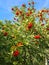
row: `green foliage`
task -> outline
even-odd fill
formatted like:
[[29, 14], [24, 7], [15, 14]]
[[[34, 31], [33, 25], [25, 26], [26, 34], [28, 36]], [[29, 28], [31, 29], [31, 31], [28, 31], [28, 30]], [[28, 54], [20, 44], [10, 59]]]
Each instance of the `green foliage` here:
[[[5, 22], [0, 21], [0, 65], [4, 65], [2, 64], [7, 65], [42, 65], [40, 64], [44, 65], [44, 61], [46, 56], [48, 56], [48, 54], [47, 50], [49, 50], [49, 18], [47, 18], [43, 15], [45, 14], [47, 17], [48, 14], [47, 9], [44, 9], [44, 12], [42, 12], [43, 10], [36, 12], [37, 11], [33, 8], [35, 7], [30, 7], [30, 4], [28, 8], [23, 4], [21, 8], [20, 9], [16, 7], [15, 7], [12, 9], [14, 14], [15, 14], [15, 16], [14, 21], [9, 21], [5, 20]], [[34, 4], [31, 5], [34, 6]], [[45, 21], [45, 25], [44, 23]], [[15, 54], [14, 52], [15, 50]]]

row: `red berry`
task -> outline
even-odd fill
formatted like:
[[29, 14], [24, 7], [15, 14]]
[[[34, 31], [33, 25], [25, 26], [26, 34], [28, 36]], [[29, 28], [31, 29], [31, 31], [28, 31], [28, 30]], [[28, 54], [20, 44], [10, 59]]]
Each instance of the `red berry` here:
[[19, 15], [19, 12], [16, 12], [16, 15]]
[[30, 16], [30, 15], [27, 11], [26, 16]]
[[27, 9], [30, 10], [30, 8]]
[[44, 23], [42, 23], [41, 26], [44, 26]]
[[45, 12], [45, 10], [40, 11], [43, 12]]
[[32, 11], [30, 11], [30, 14], [32, 14]]
[[25, 7], [25, 4], [22, 4], [22, 7]]
[[17, 57], [19, 55], [19, 51], [17, 50], [13, 52], [13, 56]]
[[40, 21], [43, 21], [43, 19], [44, 18], [40, 17]]
[[4, 32], [4, 36], [7, 36], [9, 34], [6, 32]]
[[33, 25], [31, 21], [30, 23], [29, 21], [28, 26], [29, 29], [32, 28]]
[[49, 28], [46, 29], [49, 30]]
[[42, 13], [41, 12], [39, 16], [42, 17]]
[[21, 16], [22, 15], [22, 11], [20, 11]]
[[46, 11], [48, 14], [49, 10]]
[[41, 36], [39, 35], [35, 35], [34, 38], [37, 39], [41, 38]]

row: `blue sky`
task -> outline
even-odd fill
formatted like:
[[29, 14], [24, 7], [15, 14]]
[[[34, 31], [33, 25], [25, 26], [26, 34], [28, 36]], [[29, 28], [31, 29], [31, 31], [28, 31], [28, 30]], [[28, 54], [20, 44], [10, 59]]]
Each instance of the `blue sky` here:
[[[13, 19], [13, 15], [11, 9], [13, 6], [19, 6], [23, 3], [26, 3], [27, 5], [28, 0], [0, 0], [0, 20], [6, 20], [4, 19], [12, 20]], [[49, 8], [49, 0], [33, 0], [36, 2], [35, 6], [37, 10], [44, 8], [44, 7]]]

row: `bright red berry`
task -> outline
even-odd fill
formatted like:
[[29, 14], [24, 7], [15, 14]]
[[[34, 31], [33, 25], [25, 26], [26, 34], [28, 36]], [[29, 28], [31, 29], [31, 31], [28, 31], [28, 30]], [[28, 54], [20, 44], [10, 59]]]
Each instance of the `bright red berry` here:
[[28, 26], [29, 29], [32, 28], [33, 25], [31, 21], [30, 23], [29, 21]]
[[30, 11], [30, 14], [32, 14], [32, 11]]
[[39, 35], [35, 35], [34, 38], [37, 39], [41, 38], [41, 36]]
[[19, 15], [19, 12], [16, 12], [16, 15]]
[[13, 56], [17, 57], [19, 55], [19, 51], [17, 50], [13, 52]]

